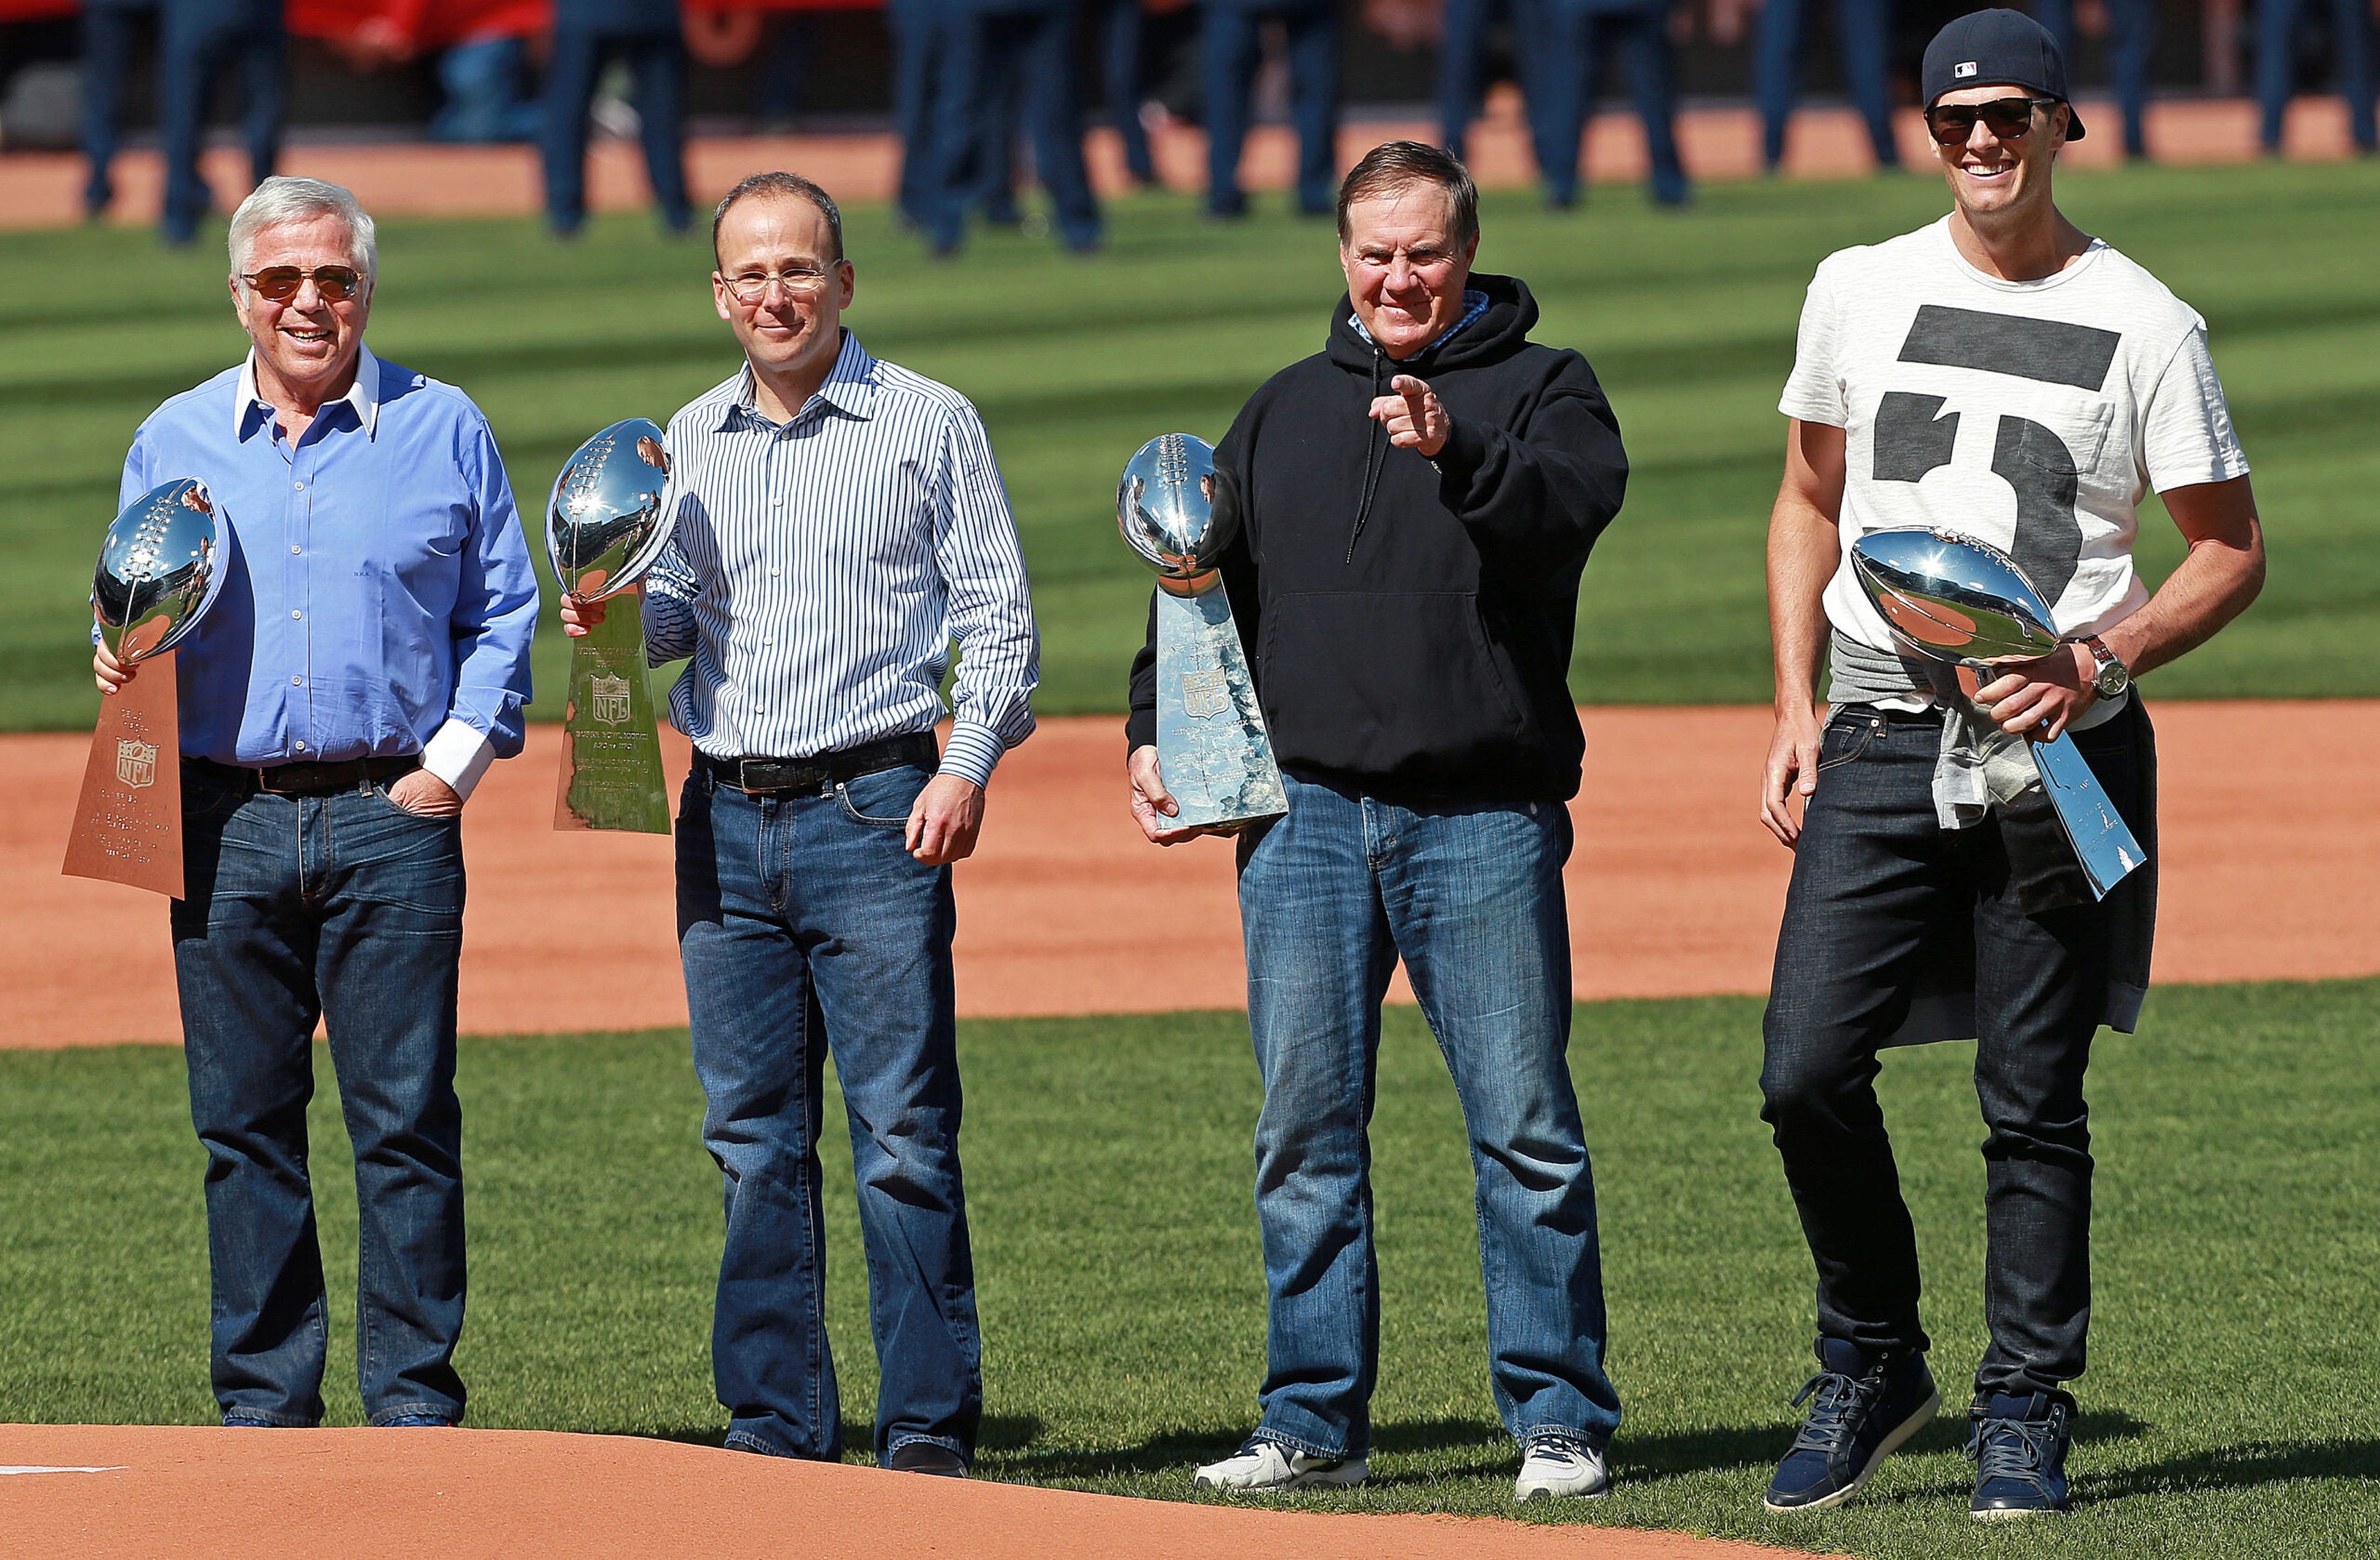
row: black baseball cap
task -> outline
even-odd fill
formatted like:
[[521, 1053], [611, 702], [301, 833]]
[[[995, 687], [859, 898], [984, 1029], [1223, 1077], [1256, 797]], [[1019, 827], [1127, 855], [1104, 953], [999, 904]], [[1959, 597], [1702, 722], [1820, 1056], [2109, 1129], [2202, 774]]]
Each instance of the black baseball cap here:
[[2011, 85], [2069, 103], [2068, 140], [2083, 139], [2084, 129], [2070, 102], [2065, 61], [2055, 39], [2041, 24], [2022, 13], [2004, 7], [1970, 12], [1949, 22], [1937, 33], [1924, 51], [1921, 72], [1922, 99], [1928, 111], [1948, 92], [1982, 85]]

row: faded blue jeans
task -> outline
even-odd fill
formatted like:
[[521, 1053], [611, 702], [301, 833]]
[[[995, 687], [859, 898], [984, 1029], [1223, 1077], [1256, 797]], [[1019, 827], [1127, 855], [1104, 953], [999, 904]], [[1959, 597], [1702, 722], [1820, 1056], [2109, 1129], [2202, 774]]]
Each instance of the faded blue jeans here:
[[1571, 1013], [1569, 951], [1561, 870], [1573, 842], [1567, 811], [1557, 803], [1414, 810], [1286, 776], [1288, 815], [1242, 838], [1238, 883], [1248, 964], [1250, 1024], [1265, 1096], [1256, 1132], [1256, 1195], [1269, 1294], [1267, 1372], [1257, 1434], [1330, 1459], [1368, 1451], [1381, 1314], [1368, 1175], [1381, 1003], [1400, 957], [1458, 1089], [1470, 1143], [1488, 1311], [1491, 1387], [1500, 1417], [1517, 1440], [1553, 1430], [1606, 1445], [1621, 1416], [1618, 1396], [1603, 1368], [1606, 1323], [1592, 1172], [1566, 1055]]
[[360, 1224], [357, 1355], [363, 1406], [375, 1422], [416, 1414], [460, 1420], [465, 1389], [450, 1361], [464, 1320], [466, 1285], [459, 1106], [455, 1089], [457, 971], [465, 887], [459, 820], [406, 813], [377, 787], [299, 799], [255, 792], [207, 767], [186, 763], [182, 775], [188, 898], [173, 901], [171, 917], [193, 1123], [208, 1156], [205, 1188], [212, 1287], [212, 1382], [226, 1421], [303, 1426], [320, 1421], [327, 1342], [325, 1286], [309, 1178], [306, 1111], [314, 1088], [311, 1035], [324, 1019], [346, 1125], [353, 1144]]
[[874, 1441], [879, 1459], [922, 1440], [972, 1458], [981, 1410], [980, 1342], [958, 1142], [961, 1113], [950, 953], [955, 919], [949, 868], [922, 866], [903, 848], [906, 814], [930, 776], [922, 767], [903, 766], [838, 783], [820, 794], [745, 794], [696, 766], [687, 781], [676, 836], [679, 926], [696, 1071], [707, 1099], [704, 1140], [724, 1176], [726, 1227], [712, 1337], [716, 1391], [731, 1416], [729, 1447], [826, 1461], [840, 1456], [840, 1395], [824, 1316], [826, 1251], [819, 1152], [825, 1059], [833, 1051], [852, 1143], [880, 1382]]

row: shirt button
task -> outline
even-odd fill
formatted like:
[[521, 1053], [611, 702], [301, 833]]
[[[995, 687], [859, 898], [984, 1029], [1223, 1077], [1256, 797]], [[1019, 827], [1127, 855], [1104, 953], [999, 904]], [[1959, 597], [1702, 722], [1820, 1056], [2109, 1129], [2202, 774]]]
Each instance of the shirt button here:
[[764, 638], [762, 641], [763, 647], [768, 647], [773, 646], [774, 641], [773, 638]]
[[302, 686], [302, 678], [298, 676], [293, 676], [291, 681], [293, 686]]
[[306, 743], [301, 740], [294, 742], [294, 747], [295, 750], [302, 752], [306, 749]]
[[304, 482], [298, 482], [294, 484], [296, 491], [303, 491], [305, 486]]
[[292, 555], [302, 555], [302, 548], [294, 544], [290, 549]]
[[297, 609], [293, 609], [290, 615], [294, 620], [302, 618], [302, 612]]
[[771, 577], [778, 577], [780, 573], [778, 568], [774, 567], [769, 571]]
[[783, 507], [784, 500], [781, 496], [774, 496], [771, 501], [773, 507]]

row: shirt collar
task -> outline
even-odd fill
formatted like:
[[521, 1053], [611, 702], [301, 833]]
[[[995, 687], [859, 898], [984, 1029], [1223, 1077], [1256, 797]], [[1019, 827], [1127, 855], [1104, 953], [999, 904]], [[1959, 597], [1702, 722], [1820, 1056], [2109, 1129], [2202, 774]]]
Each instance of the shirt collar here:
[[[1483, 290], [1472, 288], [1463, 292], [1464, 311], [1459, 319], [1406, 361], [1409, 361], [1435, 350], [1483, 316], [1491, 305], [1489, 296]], [[1349, 322], [1358, 337], [1368, 344], [1377, 344], [1358, 315], [1351, 311]]]
[[[854, 333], [845, 326], [835, 363], [815, 395], [843, 414], [864, 421], [872, 417], [877, 388], [876, 374], [877, 361], [861, 346]], [[734, 428], [741, 420], [766, 421], [758, 411], [755, 377], [748, 360], [736, 381], [719, 426], [722, 431]]]
[[[353, 406], [360, 426], [369, 440], [377, 435], [379, 373], [378, 362], [366, 345], [359, 343], [354, 380], [348, 393], [338, 399]], [[241, 366], [234, 397], [232, 432], [235, 442], [246, 437], [254, 412], [259, 405], [271, 409], [258, 391], [254, 347]]]

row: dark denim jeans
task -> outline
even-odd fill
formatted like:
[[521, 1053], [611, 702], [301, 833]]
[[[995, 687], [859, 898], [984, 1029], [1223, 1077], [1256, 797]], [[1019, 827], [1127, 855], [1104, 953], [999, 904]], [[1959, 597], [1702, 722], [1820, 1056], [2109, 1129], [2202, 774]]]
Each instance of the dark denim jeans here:
[[1468, 1126], [1487, 1302], [1491, 1384], [1499, 1413], [1514, 1436], [1565, 1430], [1604, 1446], [1620, 1421], [1619, 1397], [1603, 1370], [1605, 1313], [1592, 1173], [1566, 1055], [1571, 1012], [1569, 952], [1561, 870], [1572, 844], [1567, 811], [1556, 803], [1415, 811], [1287, 777], [1288, 815], [1242, 840], [1238, 886], [1248, 961], [1250, 1024], [1265, 1096], [1256, 1132], [1257, 1199], [1270, 1303], [1260, 1434], [1327, 1458], [1365, 1453], [1378, 1356], [1379, 1295], [1368, 1175], [1381, 1003], [1400, 956], [1449, 1068]]
[[929, 773], [907, 766], [854, 778], [819, 795], [749, 794], [718, 784], [698, 765], [685, 786], [677, 835], [679, 923], [695, 1068], [707, 1100], [704, 1139], [724, 1175], [726, 1229], [712, 1339], [717, 1395], [731, 1414], [730, 1447], [824, 1460], [840, 1456], [840, 1400], [824, 1316], [825, 1231], [820, 1183], [824, 1063], [831, 1048], [845, 1102], [870, 1287], [871, 1329], [881, 1372], [874, 1447], [880, 1460], [909, 1442], [929, 1441], [971, 1457], [982, 1409], [979, 1335], [958, 1143], [961, 1114], [950, 952], [955, 919], [949, 868], [921, 866], [904, 848], [905, 819]]
[[212, 773], [185, 764], [182, 780], [189, 898], [173, 902], [171, 916], [193, 1122], [208, 1155], [205, 1187], [213, 1292], [212, 1381], [226, 1418], [288, 1426], [318, 1422], [327, 1343], [325, 1288], [309, 1180], [306, 1111], [314, 1088], [311, 1034], [325, 1019], [345, 1121], [353, 1143], [360, 1223], [357, 1364], [364, 1409], [376, 1422], [408, 1414], [460, 1419], [466, 1393], [450, 1361], [464, 1320], [466, 1284], [459, 1105], [455, 1090], [457, 972], [465, 887], [459, 821], [409, 814], [374, 787], [305, 799], [241, 792]]
[[[1818, 1269], [1818, 1332], [1883, 1351], [1924, 1350], [1917, 1249], [1874, 1085], [1882, 1046], [1899, 1025], [1932, 963], [1964, 941], [1973, 945], [1978, 1038], [1974, 1077], [1985, 1124], [1988, 1351], [1977, 1373], [1978, 1393], [2056, 1391], [2083, 1372], [2089, 1305], [2089, 1217], [2093, 1166], [2082, 1083], [2091, 1044], [2106, 1005], [2116, 900], [2026, 915], [2016, 905], [1999, 830], [1990, 823], [1959, 831], [1937, 826], [1931, 794], [1939, 724], [1850, 706], [1834, 713], [1824, 733], [1818, 786], [1807, 807], [1786, 907], [1765, 1021], [1765, 1108]], [[2134, 830], [2146, 835], [2147, 721], [2136, 707], [2074, 739]]]

